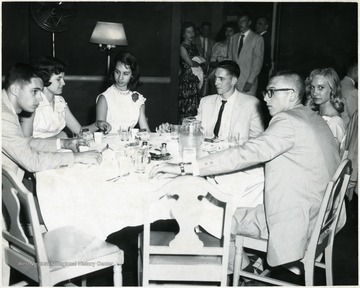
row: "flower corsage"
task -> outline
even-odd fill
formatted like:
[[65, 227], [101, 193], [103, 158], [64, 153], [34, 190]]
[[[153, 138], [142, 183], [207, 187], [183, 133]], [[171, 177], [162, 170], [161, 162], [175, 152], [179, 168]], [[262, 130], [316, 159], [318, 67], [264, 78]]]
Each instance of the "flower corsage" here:
[[137, 93], [133, 93], [132, 95], [132, 99], [135, 103], [139, 98], [139, 94]]

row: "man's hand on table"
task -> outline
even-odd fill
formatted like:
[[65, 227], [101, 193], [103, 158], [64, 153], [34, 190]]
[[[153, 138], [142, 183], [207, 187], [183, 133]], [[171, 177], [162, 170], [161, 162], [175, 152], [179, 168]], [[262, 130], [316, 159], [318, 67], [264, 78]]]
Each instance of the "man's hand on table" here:
[[174, 163], [159, 163], [152, 168], [149, 175], [150, 178], [169, 178], [180, 175], [193, 175], [193, 171], [191, 163], [188, 163], [184, 164], [184, 173], [182, 174], [180, 164]]
[[179, 168], [179, 165], [174, 163], [159, 163], [152, 168], [149, 175], [150, 178], [167, 178], [176, 176], [181, 174], [181, 172]]
[[73, 151], [74, 152], [79, 152], [79, 146], [89, 146], [88, 142], [85, 139], [81, 138], [74, 138], [70, 139], [62, 139], [60, 140], [61, 148], [64, 149], [69, 149]]
[[97, 165], [101, 163], [103, 158], [101, 153], [97, 151], [87, 151], [85, 152], [78, 152], [74, 153], [74, 163], [87, 164], [93, 164]]

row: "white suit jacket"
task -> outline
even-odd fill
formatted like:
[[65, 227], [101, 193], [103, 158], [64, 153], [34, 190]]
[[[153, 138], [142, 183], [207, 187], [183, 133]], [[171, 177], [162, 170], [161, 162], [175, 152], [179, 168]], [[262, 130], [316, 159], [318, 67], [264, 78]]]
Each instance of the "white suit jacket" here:
[[358, 90], [355, 86], [354, 83], [350, 77], [345, 76], [341, 82], [341, 90], [344, 100], [349, 119], [345, 119], [343, 120], [347, 123], [344, 124], [348, 124], [349, 120], [358, 109]]
[[230, 38], [229, 49], [229, 55], [230, 59], [234, 61], [239, 65], [240, 69], [240, 76], [237, 83], [237, 89], [242, 92], [246, 82], [252, 83], [252, 87], [250, 91], [245, 93], [252, 95], [256, 95], [257, 85], [257, 79], [262, 67], [264, 55], [264, 42], [263, 37], [250, 30], [245, 40], [239, 58], [238, 53], [238, 48], [239, 40], [241, 33], [237, 33]]
[[267, 261], [272, 267], [301, 259], [304, 255], [308, 239], [311, 235], [326, 186], [336, 170], [340, 162], [337, 144], [330, 129], [326, 123], [318, 114], [304, 106], [299, 105], [289, 111], [278, 113], [272, 119], [267, 130], [255, 139], [251, 139], [238, 148], [229, 149], [198, 159], [197, 163], [199, 168], [200, 175], [212, 175], [246, 168], [261, 163], [265, 163], [265, 195], [264, 204], [269, 235]]
[[52, 153], [57, 151], [56, 143], [56, 139], [45, 139], [29, 137], [24, 136], [23, 132], [19, 123], [18, 116], [13, 109], [5, 89], [2, 92], [2, 157], [2, 163], [12, 169], [21, 179], [21, 168], [19, 171], [18, 166], [31, 172], [36, 172], [49, 169], [53, 169], [63, 167], [72, 166], [74, 162], [74, 157], [73, 153]]
[[[264, 131], [264, 127], [262, 119], [262, 115], [259, 100], [253, 96], [240, 93], [237, 89], [232, 97], [236, 97], [231, 116], [230, 132], [236, 135], [240, 132], [240, 136], [243, 142], [244, 141], [250, 138], [254, 138]], [[218, 95], [212, 95], [201, 98], [196, 118], [202, 121], [202, 126], [204, 129], [206, 138], [213, 138], [214, 136], [213, 131], [217, 120], [218, 110], [216, 103]]]

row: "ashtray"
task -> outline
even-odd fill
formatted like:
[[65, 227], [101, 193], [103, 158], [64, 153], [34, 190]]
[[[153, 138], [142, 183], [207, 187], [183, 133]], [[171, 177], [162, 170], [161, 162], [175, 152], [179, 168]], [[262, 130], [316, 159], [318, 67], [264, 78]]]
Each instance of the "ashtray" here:
[[150, 152], [149, 151], [151, 158], [151, 160], [159, 161], [163, 161], [171, 159], [170, 158], [170, 153], [162, 154], [158, 154]]

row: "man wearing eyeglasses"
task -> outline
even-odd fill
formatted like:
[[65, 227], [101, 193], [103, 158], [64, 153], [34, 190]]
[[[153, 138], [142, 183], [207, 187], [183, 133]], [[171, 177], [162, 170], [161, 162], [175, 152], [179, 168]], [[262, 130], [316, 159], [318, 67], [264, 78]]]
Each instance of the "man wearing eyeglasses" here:
[[[337, 144], [326, 122], [317, 114], [301, 104], [304, 93], [304, 83], [300, 76], [292, 72], [282, 72], [271, 78], [264, 93], [264, 99], [270, 113], [273, 117], [267, 129], [255, 139], [250, 139], [238, 147], [228, 149], [202, 158], [190, 164], [186, 164], [182, 167], [186, 174], [191, 174], [204, 176], [220, 174], [243, 169], [261, 163], [265, 163], [265, 182], [264, 205], [259, 205], [254, 208], [238, 208], [234, 214], [232, 225], [232, 233], [246, 235], [268, 239], [268, 246], [267, 261], [270, 266], [276, 266], [286, 264], [303, 258], [307, 242], [312, 232], [327, 183], [333, 175], [340, 162]], [[161, 173], [180, 174], [179, 166], [164, 164], [153, 169], [151, 176]], [[231, 244], [229, 268], [232, 269], [234, 250], [234, 245]]]

